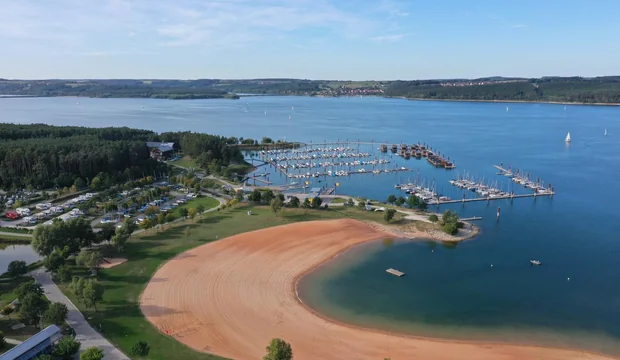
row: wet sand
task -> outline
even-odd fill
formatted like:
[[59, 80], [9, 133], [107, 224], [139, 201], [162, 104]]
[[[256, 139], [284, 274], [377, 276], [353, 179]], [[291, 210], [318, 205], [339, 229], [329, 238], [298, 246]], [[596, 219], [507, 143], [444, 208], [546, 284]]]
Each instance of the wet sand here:
[[162, 332], [194, 349], [240, 360], [262, 358], [270, 338], [279, 337], [291, 343], [295, 359], [363, 359], [374, 360], [389, 357], [393, 360], [408, 359], [558, 359], [612, 359], [605, 356], [574, 350], [488, 343], [472, 343], [419, 338], [364, 329], [337, 323], [315, 314], [299, 301], [296, 290], [297, 280], [303, 275], [350, 247], [364, 242], [390, 237], [390, 234], [359, 221], [347, 219], [298, 223], [245, 233], [198, 247], [179, 255], [165, 264], [157, 271], [141, 296], [141, 310], [149, 321]]

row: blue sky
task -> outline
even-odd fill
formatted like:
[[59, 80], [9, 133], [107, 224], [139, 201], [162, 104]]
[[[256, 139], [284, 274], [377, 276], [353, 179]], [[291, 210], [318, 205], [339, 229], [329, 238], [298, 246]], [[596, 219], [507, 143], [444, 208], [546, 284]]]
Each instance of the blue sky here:
[[620, 74], [620, 0], [577, 1], [569, 0], [472, 1], [452, 0], [420, 1], [414, 0], [113, 0], [0, 0], [0, 77], [28, 79], [45, 78], [238, 78], [279, 77], [364, 80], [451, 78], [455, 77], [572, 75], [591, 76]]

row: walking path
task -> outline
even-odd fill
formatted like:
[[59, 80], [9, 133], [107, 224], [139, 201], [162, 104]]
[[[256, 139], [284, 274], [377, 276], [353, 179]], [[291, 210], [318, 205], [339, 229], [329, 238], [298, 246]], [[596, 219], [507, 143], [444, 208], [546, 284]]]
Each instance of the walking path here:
[[16, 232], [6, 232], [0, 231], [0, 235], [12, 236], [19, 237], [31, 238], [32, 236], [32, 234]]
[[9, 338], [5, 338], [6, 343], [14, 345], [18, 345], [22, 343], [22, 341], [14, 339]]
[[76, 335], [76, 340], [81, 342], [81, 349], [84, 350], [90, 347], [97, 347], [104, 350], [104, 360], [129, 360], [129, 358], [113, 345], [99, 333], [90, 326], [82, 314], [77, 308], [61, 291], [52, 280], [50, 274], [40, 269], [30, 273], [35, 278], [37, 282], [41, 284], [48, 299], [53, 302], [60, 302], [66, 305], [69, 310], [67, 322], [75, 331]]

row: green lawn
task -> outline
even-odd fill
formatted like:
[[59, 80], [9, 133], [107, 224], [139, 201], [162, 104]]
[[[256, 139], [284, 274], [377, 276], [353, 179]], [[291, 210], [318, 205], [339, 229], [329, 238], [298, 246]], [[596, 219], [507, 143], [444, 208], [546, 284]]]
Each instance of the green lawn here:
[[209, 196], [202, 196], [188, 201], [184, 204], [174, 209], [174, 214], [178, 217], [180, 216], [179, 209], [184, 208], [188, 209], [195, 208], [202, 204], [205, 209], [205, 211], [216, 207], [220, 204], [218, 200]]
[[[5, 337], [20, 340], [24, 340], [40, 330], [32, 326], [28, 326], [24, 328], [16, 330], [12, 330], [10, 327], [20, 322], [18, 320], [19, 316], [16, 312], [7, 317], [3, 317], [0, 321], [0, 330], [4, 333]], [[17, 287], [22, 283], [32, 280], [32, 278], [28, 276], [24, 276], [16, 279], [0, 279], [0, 308], [3, 308], [17, 298], [16, 294], [14, 292]]]
[[[105, 288], [104, 302], [98, 306], [98, 313], [91, 309], [85, 309], [77, 300], [66, 284], [59, 284], [64, 293], [76, 304], [95, 328], [101, 327], [103, 335], [129, 355], [132, 344], [140, 340], [147, 341], [151, 348], [150, 355], [145, 359], [182, 359], [186, 360], [221, 359], [220, 357], [193, 351], [172, 338], [160, 333], [146, 321], [139, 309], [139, 297], [146, 284], [160, 265], [177, 254], [205, 243], [233, 235], [254, 230], [301, 221], [354, 217], [364, 219], [382, 221], [382, 213], [367, 212], [356, 208], [343, 208], [336, 211], [325, 210], [284, 209], [276, 217], [269, 207], [254, 207], [249, 206], [213, 212], [196, 219], [194, 224], [188, 221], [169, 225], [164, 232], [157, 232], [153, 229], [134, 237], [125, 245], [124, 256], [128, 258], [127, 262], [114, 268], [101, 270], [99, 277]], [[248, 210], [252, 210], [252, 216], [247, 215]]]
[[333, 199], [332, 199], [331, 203], [337, 204], [340, 203], [345, 203], [349, 200], [348, 199], [342, 198], [335, 198]]
[[179, 166], [187, 168], [195, 168], [195, 169], [199, 168], [197, 164], [193, 158], [187, 155], [185, 155], [180, 159], [176, 161], [169, 163]]

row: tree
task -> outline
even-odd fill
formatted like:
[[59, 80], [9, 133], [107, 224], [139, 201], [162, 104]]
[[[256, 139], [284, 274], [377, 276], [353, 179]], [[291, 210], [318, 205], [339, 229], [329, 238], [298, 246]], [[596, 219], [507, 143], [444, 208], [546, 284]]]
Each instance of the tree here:
[[273, 143], [273, 140], [271, 138], [267, 137], [263, 137], [261, 141], [262, 144], [269, 144]]
[[48, 307], [43, 316], [46, 322], [55, 324], [60, 326], [66, 321], [68, 313], [68, 309], [66, 305], [62, 303], [58, 302], [54, 302]]
[[192, 221], [192, 223], [194, 219], [197, 214], [197, 210], [194, 208], [190, 208], [188, 211], [188, 215], [189, 217]]
[[65, 256], [62, 252], [58, 250], [54, 250], [52, 253], [47, 256], [44, 260], [44, 265], [47, 269], [48, 271], [55, 272], [62, 266], [65, 264]]
[[244, 193], [243, 190], [237, 190], [235, 193], [235, 199], [239, 202], [243, 201], [244, 197]]
[[312, 207], [319, 209], [322, 203], [322, 199], [318, 196], [317, 196], [312, 199]]
[[92, 270], [98, 269], [103, 261], [103, 257], [100, 251], [94, 250], [90, 250], [84, 249], [78, 254], [76, 258], [76, 262], [78, 265], [82, 265], [87, 267]]
[[418, 197], [414, 195], [410, 195], [407, 200], [407, 204], [410, 209], [412, 209], [418, 206], [420, 201]]
[[159, 213], [160, 209], [156, 206], [149, 206], [144, 212], [144, 214], [148, 217], [150, 217], [158, 213]]
[[32, 293], [39, 297], [43, 296], [44, 292], [42, 286], [38, 283], [33, 280], [26, 282], [19, 285], [16, 290], [15, 293], [20, 301], [28, 294]]
[[28, 272], [28, 268], [26, 263], [27, 262], [18, 260], [14, 260], [9, 263], [7, 270], [8, 275], [13, 278], [16, 278], [20, 276], [24, 275]]
[[140, 225], [143, 230], [147, 230], [153, 227], [153, 222], [151, 219], [147, 218], [143, 220]]
[[2, 316], [7, 316], [10, 320], [10, 315], [14, 312], [14, 308], [10, 305], [6, 305], [1, 311], [0, 314], [4, 315]]
[[263, 358], [263, 360], [289, 360], [293, 359], [293, 352], [291, 346], [286, 341], [276, 338], [271, 340], [270, 344], [266, 347], [267, 353]]
[[306, 197], [304, 200], [303, 205], [301, 205], [305, 208], [310, 208], [311, 206], [310, 199]]
[[428, 207], [427, 203], [423, 201], [420, 201], [418, 207], [421, 210], [426, 210]]
[[250, 202], [259, 203], [261, 202], [261, 194], [260, 190], [256, 189], [255, 189], [248, 195], [248, 199]]
[[1, 330], [0, 332], [0, 349], [4, 349], [7, 345], [4, 334]]
[[392, 194], [388, 196], [387, 201], [388, 204], [393, 204], [395, 203], [397, 199], [395, 195]]
[[275, 196], [272, 190], [271, 189], [267, 189], [261, 196], [262, 202], [263, 202], [270, 205], [271, 201]]
[[99, 242], [102, 241], [110, 241], [112, 237], [115, 233], [116, 231], [116, 227], [114, 223], [103, 223], [105, 224], [101, 224], [97, 225], [97, 228], [101, 229], [97, 234], [97, 238]]
[[95, 347], [91, 347], [87, 349], [80, 355], [80, 360], [102, 360], [104, 357], [104, 353], [102, 349]]
[[300, 205], [300, 201], [298, 197], [294, 196], [292, 197], [291, 197], [289, 202], [289, 206], [293, 208], [298, 208]]
[[91, 180], [90, 187], [94, 189], [99, 189], [102, 185], [102, 180], [97, 176], [96, 176]]
[[77, 177], [74, 182], [73, 185], [74, 186], [78, 189], [80, 189], [86, 186], [85, 182], [84, 181], [81, 177]]
[[188, 215], [188, 210], [189, 209], [183, 207], [179, 208], [179, 213], [181, 217], [186, 218]]
[[46, 311], [48, 304], [43, 298], [43, 297], [35, 293], [27, 293], [24, 297], [20, 298], [20, 303], [19, 312], [20, 318], [23, 323], [27, 325], [32, 325], [38, 328], [40, 324], [41, 316], [44, 311]]
[[73, 291], [77, 298], [79, 302], [83, 303], [84, 302], [83, 297], [83, 292], [85, 285], [86, 280], [84, 278], [78, 277], [74, 277], [69, 287]]
[[72, 272], [70, 267], [66, 265], [62, 265], [64, 266], [59, 267], [56, 272], [56, 278], [61, 282], [66, 282], [71, 280], [72, 276]]
[[96, 304], [102, 301], [104, 292], [104, 288], [99, 282], [94, 279], [90, 279], [86, 281], [82, 292], [84, 303], [86, 307], [94, 307], [95, 311], [97, 311]]
[[61, 338], [58, 342], [54, 347], [52, 354], [57, 357], [68, 360], [73, 359], [73, 357], [79, 350], [81, 346], [80, 342], [75, 340], [74, 338], [69, 336], [64, 336], [66, 337]]
[[171, 223], [169, 222], [173, 222], [176, 218], [175, 215], [171, 212], [167, 214], [166, 215], [166, 222]]
[[351, 207], [355, 205], [353, 198], [349, 198], [345, 204], [347, 206], [351, 206]]
[[165, 224], [166, 220], [165, 215], [163, 213], [159, 213], [156, 219], [158, 224], [162, 226]]
[[279, 197], [276, 197], [271, 200], [270, 204], [272, 211], [275, 213], [276, 217], [278, 213], [281, 209], [283, 205], [283, 204]]
[[396, 206], [400, 206], [399, 207], [403, 205], [406, 201], [402, 196], [400, 197], [398, 197], [395, 201]]
[[432, 223], [436, 223], [438, 220], [438, 218], [436, 214], [431, 214], [429, 217], [429, 221], [434, 222]]
[[197, 213], [200, 214], [204, 213], [205, 209], [205, 207], [201, 204], [199, 204], [196, 208]]
[[450, 211], [452, 210], [446, 210], [442, 215], [442, 222], [445, 224], [458, 222], [459, 218], [458, 214], [455, 212]]
[[138, 341], [133, 345], [131, 350], [132, 354], [133, 355], [137, 356], [144, 357], [148, 355], [150, 350], [150, 347], [147, 342], [143, 341]]
[[391, 221], [396, 213], [396, 210], [394, 209], [387, 209], [384, 213], [384, 220], [388, 223]]
[[83, 218], [76, 218], [65, 221], [58, 220], [49, 225], [40, 225], [36, 227], [32, 237], [32, 247], [42, 256], [46, 256], [52, 253], [56, 249], [63, 249], [63, 254], [67, 256], [78, 253], [81, 248], [90, 247], [95, 239], [95, 235], [90, 222]]

